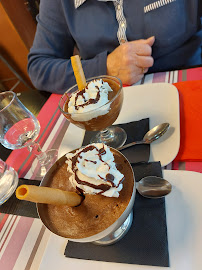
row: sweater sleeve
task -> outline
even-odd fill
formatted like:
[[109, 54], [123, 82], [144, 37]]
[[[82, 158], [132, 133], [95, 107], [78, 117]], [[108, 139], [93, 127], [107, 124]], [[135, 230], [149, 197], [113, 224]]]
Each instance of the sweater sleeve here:
[[[70, 59], [73, 53], [75, 42], [70, 33], [66, 22], [62, 7], [59, 0], [40, 0], [40, 12], [37, 18], [37, 28], [33, 45], [28, 56], [28, 73], [33, 84], [37, 89], [60, 94], [64, 93], [67, 89], [76, 83], [73, 72]], [[82, 60], [82, 64], [86, 78], [88, 78], [99, 75], [106, 74], [106, 65], [107, 51], [105, 51], [88, 60]]]

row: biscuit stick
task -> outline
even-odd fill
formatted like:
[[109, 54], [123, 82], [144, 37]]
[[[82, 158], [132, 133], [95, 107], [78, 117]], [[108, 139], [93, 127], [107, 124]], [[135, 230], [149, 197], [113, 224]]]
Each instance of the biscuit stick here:
[[22, 185], [17, 188], [16, 193], [16, 197], [21, 200], [31, 201], [31, 202], [48, 204], [59, 205], [76, 206], [80, 204], [82, 199], [82, 197], [76, 193], [74, 192], [65, 191], [58, 189], [47, 187], [40, 187], [32, 185]]
[[76, 55], [71, 57], [71, 62], [74, 73], [74, 77], [75, 76], [78, 87], [79, 90], [83, 90], [86, 86], [86, 81], [85, 77], [81, 63], [79, 55]]

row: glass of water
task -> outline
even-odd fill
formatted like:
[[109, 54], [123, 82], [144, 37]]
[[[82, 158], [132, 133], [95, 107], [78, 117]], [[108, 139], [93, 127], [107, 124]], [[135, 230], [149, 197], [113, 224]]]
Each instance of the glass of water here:
[[37, 178], [41, 178], [45, 175], [47, 171], [57, 159], [58, 151], [54, 149], [43, 152], [39, 144], [35, 141], [39, 134], [40, 130], [40, 126], [39, 122], [35, 116], [25, 107], [17, 97], [15, 93], [10, 91], [0, 93], [0, 143], [5, 147], [12, 150], [16, 149], [20, 149], [25, 147], [36, 156], [38, 161], [40, 165], [36, 175]]
[[16, 171], [11, 167], [5, 163], [1, 158], [0, 161], [0, 205], [1, 205], [9, 199], [14, 192], [18, 184], [18, 175]]

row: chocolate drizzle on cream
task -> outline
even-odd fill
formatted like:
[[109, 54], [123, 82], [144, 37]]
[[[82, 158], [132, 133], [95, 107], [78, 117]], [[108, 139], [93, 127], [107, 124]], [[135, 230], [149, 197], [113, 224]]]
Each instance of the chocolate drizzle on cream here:
[[[84, 108], [85, 107], [91, 104], [96, 104], [100, 99], [100, 93], [101, 89], [103, 86], [103, 80], [102, 82], [102, 86], [101, 84], [100, 89], [96, 84], [95, 88], [99, 91], [97, 91], [97, 94], [95, 98], [91, 98], [88, 100], [86, 100], [84, 95], [87, 89], [88, 89], [88, 85], [82, 90], [77, 92], [76, 95], [74, 104], [75, 108], [75, 110], [79, 110], [80, 107]], [[83, 99], [84, 103], [79, 105], [77, 105], [77, 101], [79, 97], [80, 95]]]
[[98, 117], [106, 114], [110, 111], [111, 107], [111, 103], [110, 102], [113, 97], [114, 97], [115, 93], [108, 83], [108, 82], [104, 81], [101, 79], [97, 79], [90, 81], [85, 88], [80, 91], [78, 90], [72, 92], [69, 97], [66, 104], [66, 110], [71, 116], [71, 120], [82, 122], [91, 120]]
[[[110, 171], [110, 167], [108, 163], [104, 161], [103, 161], [102, 157], [106, 154], [106, 150], [104, 148], [104, 144], [103, 147], [100, 149], [99, 149], [94, 145], [90, 145], [83, 148], [76, 154], [71, 158], [72, 164], [72, 170], [75, 176], [75, 181], [78, 183], [76, 184], [88, 186], [92, 188], [98, 190], [102, 190], [99, 192], [95, 194], [101, 194], [107, 191], [111, 188], [114, 187], [118, 188], [124, 179], [124, 177], [121, 179], [119, 181], [117, 185], [115, 185], [113, 181], [115, 177], [114, 176], [113, 174], [109, 173], [106, 174], [105, 178], [101, 177], [98, 173], [98, 177], [102, 180], [103, 180], [103, 183], [101, 184], [95, 185], [97, 184], [90, 183], [79, 178], [77, 173], [78, 169], [78, 168], [77, 164], [81, 162], [82, 156], [81, 154], [89, 151], [96, 150], [97, 154], [96, 154], [101, 162], [108, 166]], [[91, 162], [94, 164], [98, 163], [94, 160], [91, 160], [83, 158], [87, 162]], [[81, 192], [81, 188], [77, 189], [78, 190]]]

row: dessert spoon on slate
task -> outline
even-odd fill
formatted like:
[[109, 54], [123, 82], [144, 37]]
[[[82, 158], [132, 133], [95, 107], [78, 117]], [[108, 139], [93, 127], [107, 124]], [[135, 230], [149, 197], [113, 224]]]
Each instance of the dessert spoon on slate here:
[[147, 132], [141, 141], [137, 141], [127, 144], [126, 144], [121, 147], [117, 148], [118, 150], [122, 150], [135, 145], [138, 144], [149, 144], [158, 139], [163, 135], [165, 134], [168, 129], [169, 129], [170, 125], [169, 123], [163, 123], [156, 126]]
[[166, 180], [160, 177], [152, 176], [148, 176], [143, 178], [138, 182], [136, 182], [136, 188], [141, 195], [147, 198], [155, 199], [157, 198], [161, 198], [167, 195], [171, 192], [172, 188], [172, 185]]

